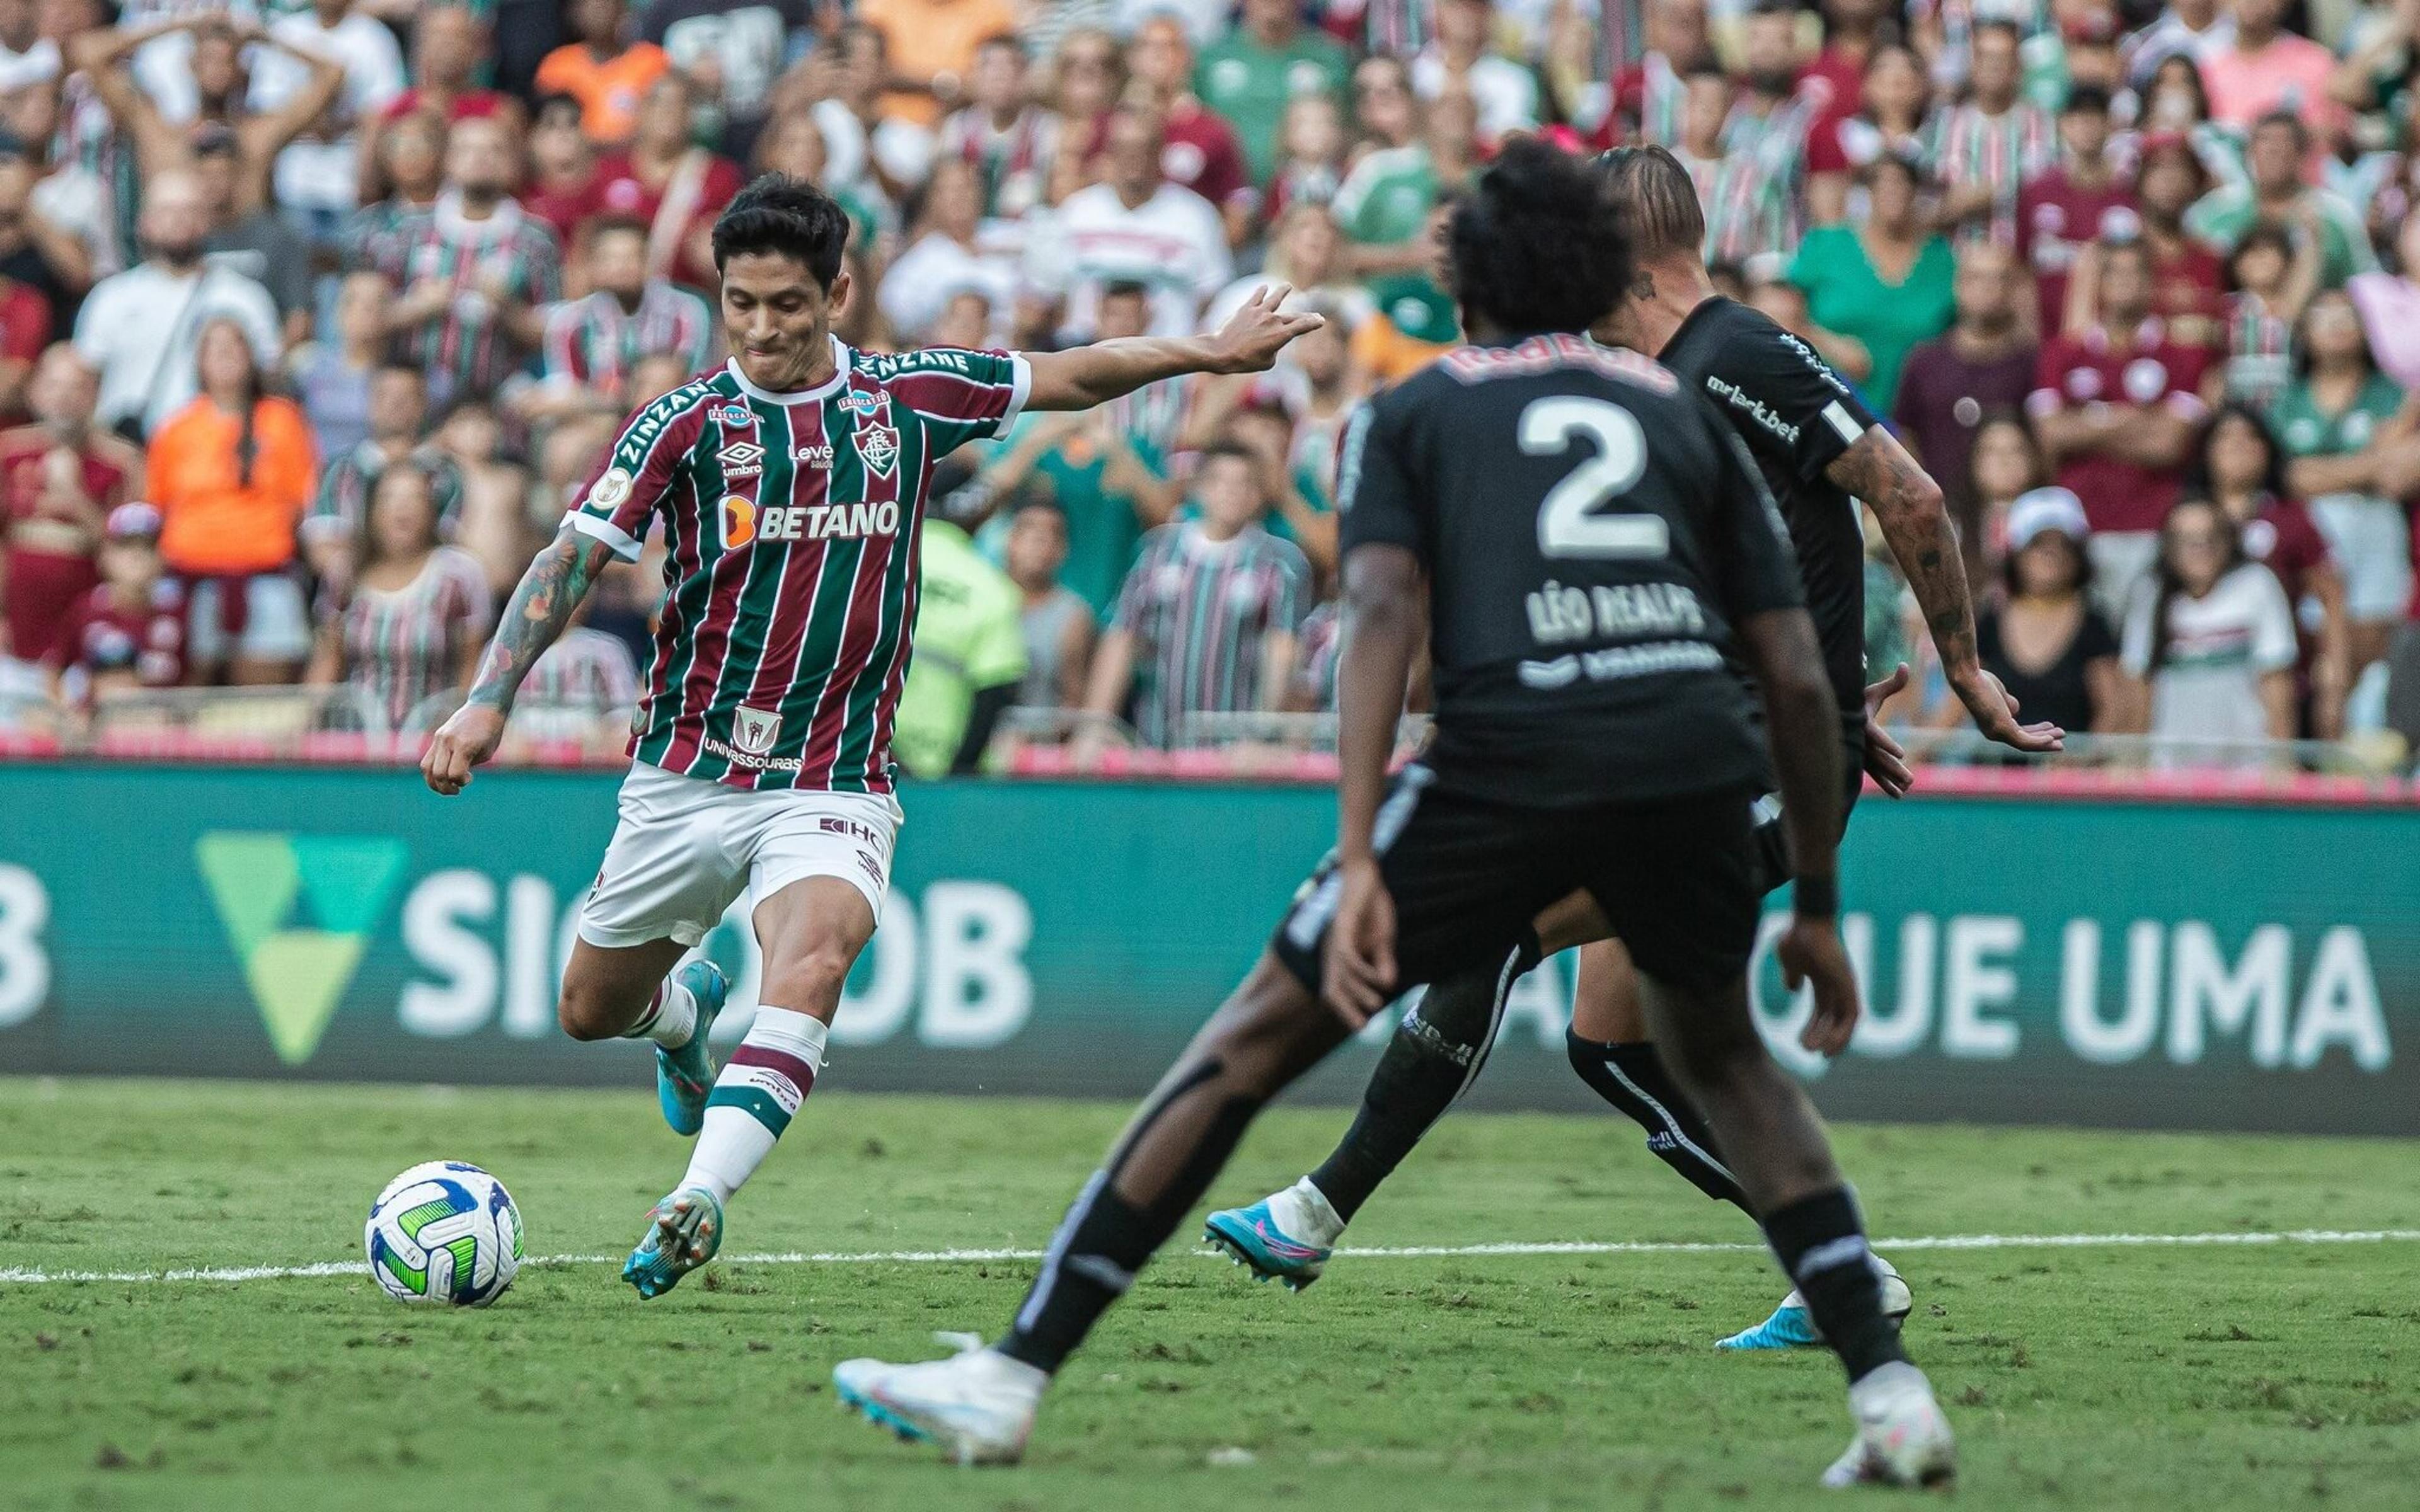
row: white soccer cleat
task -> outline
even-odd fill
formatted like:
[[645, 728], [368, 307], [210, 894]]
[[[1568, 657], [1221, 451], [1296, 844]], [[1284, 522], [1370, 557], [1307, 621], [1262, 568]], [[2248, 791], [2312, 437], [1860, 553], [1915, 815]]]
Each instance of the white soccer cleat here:
[[1868, 1484], [1911, 1487], [1943, 1487], [1956, 1478], [1955, 1439], [1924, 1375], [1911, 1364], [1894, 1361], [1872, 1371], [1850, 1387], [1850, 1402], [1859, 1431], [1847, 1451], [1823, 1474], [1823, 1485], [1835, 1489]]
[[1049, 1378], [1042, 1370], [979, 1345], [972, 1335], [942, 1334], [935, 1337], [961, 1350], [952, 1358], [900, 1365], [867, 1359], [846, 1360], [834, 1367], [833, 1380], [842, 1402], [906, 1441], [936, 1443], [959, 1465], [1009, 1464], [1019, 1460]]

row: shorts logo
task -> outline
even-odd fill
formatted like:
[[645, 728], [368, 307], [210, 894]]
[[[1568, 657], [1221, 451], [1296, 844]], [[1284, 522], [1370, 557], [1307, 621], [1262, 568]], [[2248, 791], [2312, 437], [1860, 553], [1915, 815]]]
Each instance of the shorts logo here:
[[761, 757], [770, 752], [777, 741], [783, 716], [777, 713], [741, 706], [734, 710], [733, 743], [737, 750], [749, 756]]
[[740, 440], [723, 448], [717, 455], [717, 460], [727, 479], [753, 478], [760, 474], [764, 449], [750, 441]]
[[712, 411], [714, 418], [723, 426], [729, 428], [745, 428], [754, 424], [752, 411], [745, 405], [730, 404], [719, 408]]
[[616, 466], [607, 470], [588, 490], [586, 501], [589, 505], [609, 512], [618, 509], [630, 496], [634, 484], [633, 474], [622, 467]]
[[720, 505], [721, 541], [725, 549], [735, 549], [748, 545], [755, 538], [757, 508], [754, 502], [741, 496], [730, 495], [722, 499]]

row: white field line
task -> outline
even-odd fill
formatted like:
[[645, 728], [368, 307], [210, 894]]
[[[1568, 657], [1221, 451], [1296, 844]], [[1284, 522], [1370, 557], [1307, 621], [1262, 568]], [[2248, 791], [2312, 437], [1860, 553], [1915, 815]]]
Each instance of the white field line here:
[[[2264, 1232], [1962, 1235], [1876, 1239], [1872, 1245], [1883, 1252], [2133, 1247], [2364, 1244], [2420, 1242], [2420, 1229], [2304, 1230]], [[1738, 1242], [1515, 1242], [1453, 1246], [1343, 1247], [1339, 1257], [1370, 1259], [1396, 1258], [1765, 1253], [1762, 1244]], [[155, 1271], [52, 1271], [36, 1268], [0, 1268], [0, 1284], [236, 1282], [367, 1275], [365, 1262], [346, 1260], [290, 1266], [205, 1267]], [[1037, 1260], [1042, 1250], [962, 1248], [921, 1251], [789, 1252], [737, 1254], [721, 1257], [725, 1265], [933, 1264]], [[552, 1255], [527, 1257], [524, 1266], [561, 1267], [622, 1263], [620, 1255]], [[1191, 1253], [1207, 1258], [1220, 1252], [1200, 1248]]]

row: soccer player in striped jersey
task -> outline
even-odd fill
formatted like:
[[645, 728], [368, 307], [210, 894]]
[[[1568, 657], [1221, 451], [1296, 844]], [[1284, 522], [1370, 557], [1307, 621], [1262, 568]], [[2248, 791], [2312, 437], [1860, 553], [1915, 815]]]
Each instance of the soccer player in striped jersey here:
[[[851, 350], [831, 331], [852, 290], [841, 259], [849, 226], [842, 208], [810, 183], [770, 175], [741, 192], [712, 234], [730, 363], [656, 399], [628, 422], [552, 544], [538, 555], [512, 597], [464, 704], [439, 731], [421, 764], [432, 790], [457, 795], [499, 745], [517, 690], [611, 559], [634, 560], [659, 516], [668, 541], [667, 592], [615, 831], [582, 918], [559, 998], [559, 1021], [574, 1039], [641, 1038], [657, 1045], [660, 1106], [675, 1131], [699, 1136], [686, 1175], [654, 1211], [623, 1274], [644, 1297], [661, 1294], [720, 1248], [725, 1202], [769, 1151], [812, 1088], [845, 978], [879, 921], [898, 822], [890, 741], [917, 619], [919, 529], [935, 464], [966, 441], [997, 434], [1023, 409], [1082, 409], [1176, 374], [1259, 372], [1319, 316], [1280, 314], [1283, 288], [1264, 292], [1211, 336], [1123, 340], [1033, 356], [934, 348], [893, 357]], [[680, 963], [745, 890], [763, 957], [761, 1005], [744, 1040], [717, 1076], [706, 1044], [728, 985], [709, 962]]]

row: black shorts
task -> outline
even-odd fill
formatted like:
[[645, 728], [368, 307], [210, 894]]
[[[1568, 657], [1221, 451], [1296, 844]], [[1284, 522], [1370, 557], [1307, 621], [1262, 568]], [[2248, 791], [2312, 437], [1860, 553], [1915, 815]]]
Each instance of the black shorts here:
[[[1755, 936], [1766, 873], [1753, 793], [1737, 788], [1657, 801], [1549, 810], [1513, 807], [1437, 789], [1428, 768], [1414, 764], [1398, 777], [1378, 816], [1375, 834], [1381, 871], [1394, 903], [1399, 991], [1429, 983], [1472, 966], [1497, 962], [1543, 909], [1577, 889], [1591, 893], [1642, 972], [1685, 990], [1718, 988], [1743, 977]], [[1325, 938], [1342, 887], [1326, 863], [1298, 892], [1272, 944], [1279, 959], [1314, 992], [1321, 984]]]

